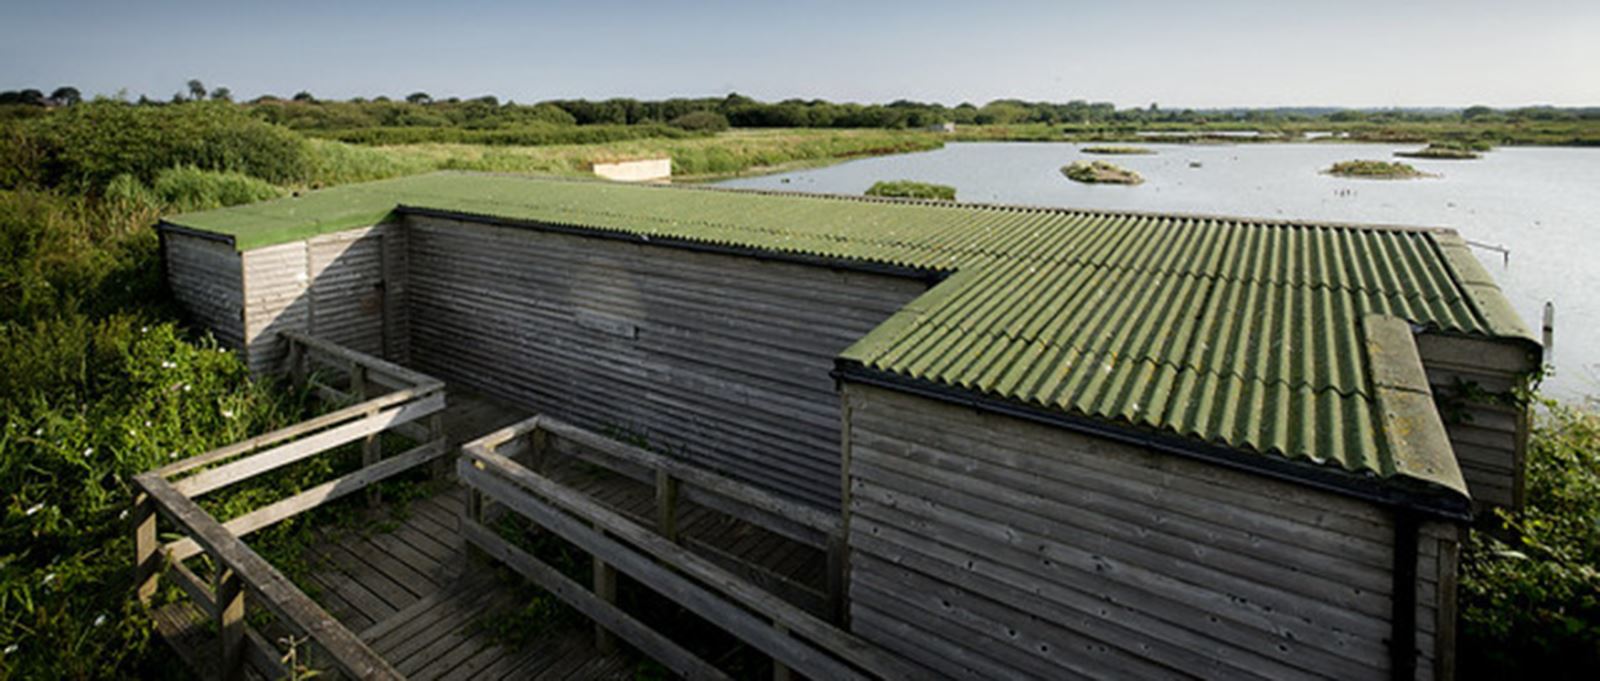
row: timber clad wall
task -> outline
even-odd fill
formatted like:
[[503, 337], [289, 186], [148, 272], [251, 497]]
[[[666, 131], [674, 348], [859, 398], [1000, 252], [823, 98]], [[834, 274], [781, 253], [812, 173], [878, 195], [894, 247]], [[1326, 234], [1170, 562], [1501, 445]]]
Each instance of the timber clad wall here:
[[599, 431], [644, 436], [649, 444], [772, 491], [829, 508], [837, 508], [840, 487], [838, 397], [830, 374], [835, 356], [926, 289], [921, 281], [750, 258], [408, 215], [410, 279], [408, 292], [412, 363], [421, 371], [482, 390]]
[[174, 296], [194, 320], [208, 328], [223, 345], [236, 349], [243, 347], [244, 335], [242, 325], [243, 298], [241, 288], [242, 275], [239, 256], [230, 243], [176, 232], [165, 232], [163, 236], [165, 263], [170, 289]]
[[[1389, 512], [1363, 502], [948, 403], [847, 383], [851, 624], [856, 634], [928, 666], [930, 675], [976, 679], [1069, 677], [1376, 678], [1388, 675], [1394, 529]], [[1436, 647], [1452, 645], [1453, 597], [1439, 609], [1441, 574], [1453, 591], [1455, 527], [1425, 522], [1419, 542], [1417, 609], [1418, 678], [1434, 678]]]
[[1491, 341], [1426, 334], [1417, 336], [1418, 349], [1450, 440], [1475, 504], [1520, 507], [1524, 473], [1523, 460], [1527, 438], [1527, 410], [1507, 403], [1520, 376], [1536, 368], [1524, 349]]
[[245, 335], [249, 344], [249, 365], [256, 372], [274, 371], [282, 361], [285, 346], [274, 334], [283, 329], [301, 330], [354, 349], [395, 361], [406, 362], [408, 348], [404, 298], [405, 288], [405, 233], [398, 225], [383, 225], [319, 236], [308, 240], [256, 249], [243, 253], [245, 314]]

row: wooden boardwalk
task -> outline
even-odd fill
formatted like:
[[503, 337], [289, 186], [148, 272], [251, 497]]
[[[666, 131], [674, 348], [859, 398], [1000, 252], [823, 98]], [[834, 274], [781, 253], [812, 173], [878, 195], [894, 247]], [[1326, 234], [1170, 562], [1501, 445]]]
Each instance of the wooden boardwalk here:
[[[328, 531], [304, 558], [311, 568], [304, 581], [308, 595], [408, 679], [632, 679], [639, 661], [636, 652], [602, 653], [596, 649], [592, 626], [585, 620], [552, 629], [527, 646], [506, 645], [484, 625], [517, 606], [516, 586], [481, 555], [470, 554], [458, 526], [465, 502], [465, 490], [453, 484], [432, 497], [371, 509], [363, 527]], [[680, 515], [681, 541], [688, 548], [803, 608], [818, 614], [824, 610], [825, 553], [730, 517], [685, 502]], [[649, 522], [656, 509], [651, 485], [566, 459], [548, 470], [552, 477], [641, 522]], [[452, 390], [443, 419], [452, 451], [464, 442], [526, 417], [527, 413], [479, 396]], [[156, 613], [158, 628], [203, 675], [215, 637], [205, 631], [206, 617], [186, 602], [162, 607]]]

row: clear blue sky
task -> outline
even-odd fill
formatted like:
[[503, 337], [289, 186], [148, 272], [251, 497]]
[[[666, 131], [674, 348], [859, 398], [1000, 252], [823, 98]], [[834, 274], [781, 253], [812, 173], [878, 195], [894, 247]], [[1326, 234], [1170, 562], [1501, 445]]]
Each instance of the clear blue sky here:
[[1600, 3], [1594, 0], [1258, 2], [869, 2], [638, 2], [528, 3], [301, 0], [270, 2], [101, 2], [8, 0], [0, 6], [0, 90], [73, 84], [88, 94], [172, 95], [189, 77], [228, 87], [240, 98], [308, 90], [320, 97], [401, 96], [420, 89], [439, 97], [489, 94], [525, 102], [554, 98], [703, 96], [735, 91], [762, 99], [795, 97], [871, 102], [904, 98], [952, 104], [1006, 97], [1060, 101], [1083, 98], [1130, 106], [1197, 107], [1295, 105], [1357, 106], [1600, 105]]

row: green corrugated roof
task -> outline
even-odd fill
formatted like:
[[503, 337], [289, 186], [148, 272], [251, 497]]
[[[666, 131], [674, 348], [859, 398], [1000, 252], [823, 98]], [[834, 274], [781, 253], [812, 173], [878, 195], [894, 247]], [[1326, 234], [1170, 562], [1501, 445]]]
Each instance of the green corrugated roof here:
[[319, 191], [304, 196], [171, 218], [170, 224], [230, 236], [240, 251], [379, 222], [398, 205], [736, 247], [955, 273], [843, 353], [841, 358], [875, 370], [1022, 403], [1383, 478], [1409, 478], [1465, 493], [1459, 470], [1450, 465], [1406, 466], [1402, 454], [1417, 443], [1399, 443], [1385, 425], [1396, 417], [1378, 397], [1363, 319], [1387, 317], [1450, 333], [1535, 343], [1492, 280], [1453, 231], [1043, 208], [865, 200], [852, 198], [691, 189], [454, 173], [442, 173]]

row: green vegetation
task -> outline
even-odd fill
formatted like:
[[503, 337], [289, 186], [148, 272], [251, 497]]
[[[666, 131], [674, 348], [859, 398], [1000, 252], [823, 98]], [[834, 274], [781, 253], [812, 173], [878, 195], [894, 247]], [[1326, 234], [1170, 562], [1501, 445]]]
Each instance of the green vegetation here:
[[1528, 450], [1524, 510], [1500, 515], [1510, 540], [1475, 530], [1463, 551], [1461, 574], [1461, 614], [1460, 669], [1463, 677], [1489, 679], [1509, 678], [1588, 679], [1600, 665], [1600, 414], [1547, 400], [1538, 414]]
[[[1467, 160], [1480, 158], [1480, 151], [1487, 150], [1488, 144], [1472, 145], [1461, 143], [1446, 143], [1433, 143], [1419, 150], [1394, 152], [1397, 157], [1451, 160]], [[1473, 148], [1481, 145], [1482, 149]]]
[[656, 138], [686, 138], [696, 135], [683, 128], [659, 124], [623, 125], [596, 125], [584, 126], [538, 123], [490, 129], [473, 129], [453, 127], [373, 127], [334, 131], [307, 131], [311, 135], [355, 144], [376, 145], [399, 145], [429, 143], [475, 144], [501, 146], [532, 146], [566, 144], [595, 144], [625, 140]]
[[1141, 155], [1156, 154], [1154, 150], [1144, 147], [1126, 146], [1100, 145], [1084, 147], [1081, 151], [1088, 154], [1113, 155]]
[[670, 125], [686, 130], [694, 131], [719, 132], [729, 129], [730, 124], [726, 117], [716, 112], [710, 111], [696, 111], [675, 118], [670, 121]]
[[1141, 184], [1144, 180], [1138, 173], [1104, 161], [1076, 161], [1061, 168], [1061, 172], [1068, 178], [1081, 183], [1134, 185]]
[[896, 181], [880, 181], [873, 184], [864, 194], [868, 196], [954, 201], [956, 197], [956, 189], [950, 186], [905, 180]]
[[1353, 160], [1338, 162], [1326, 170], [1327, 174], [1345, 177], [1384, 179], [1402, 179], [1423, 177], [1427, 175], [1407, 164], [1399, 162], [1391, 162], [1372, 160]]

